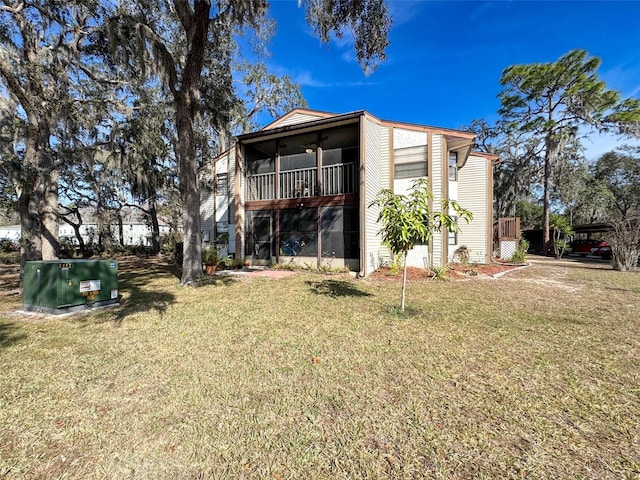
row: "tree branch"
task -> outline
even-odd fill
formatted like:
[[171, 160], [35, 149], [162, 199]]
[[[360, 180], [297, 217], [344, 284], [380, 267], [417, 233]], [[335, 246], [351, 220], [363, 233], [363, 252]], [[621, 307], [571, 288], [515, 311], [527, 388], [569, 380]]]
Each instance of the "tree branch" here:
[[7, 53], [3, 48], [0, 52], [0, 74], [5, 78], [9, 91], [17, 97], [22, 107], [25, 111], [28, 118], [34, 114], [34, 107], [29, 97], [23, 88], [21, 83], [13, 73], [13, 69], [7, 59]]
[[188, 44], [190, 44], [192, 40], [194, 27], [195, 25], [194, 18], [194, 12], [188, 0], [174, 0], [173, 2], [178, 16], [187, 36]]

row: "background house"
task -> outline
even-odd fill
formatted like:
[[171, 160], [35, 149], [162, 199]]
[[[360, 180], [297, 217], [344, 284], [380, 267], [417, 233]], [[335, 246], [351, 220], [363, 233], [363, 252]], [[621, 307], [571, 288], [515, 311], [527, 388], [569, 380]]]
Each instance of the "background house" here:
[[470, 152], [475, 136], [471, 133], [448, 129], [380, 120], [364, 110], [340, 115], [297, 108], [259, 131], [239, 136], [235, 146], [212, 161], [203, 171], [203, 183], [214, 186], [203, 193], [201, 211], [204, 242], [211, 242], [220, 231], [229, 233], [229, 251], [237, 257], [250, 258], [254, 264], [285, 263], [344, 266], [365, 276], [392, 259], [387, 247], [381, 243], [377, 221], [378, 211], [368, 206], [382, 188], [391, 188], [397, 193], [406, 193], [414, 179], [427, 178], [434, 196], [433, 207], [437, 208], [442, 197], [456, 200], [475, 215], [472, 223], [461, 223], [459, 233], [437, 233], [430, 244], [417, 246], [408, 256], [409, 264], [415, 266], [439, 265], [451, 260], [457, 247], [464, 245], [469, 249], [470, 260], [485, 263], [490, 260], [492, 245], [492, 163], [497, 156]]
[[[145, 220], [139, 216], [132, 214], [128, 214], [123, 218], [122, 231], [123, 246], [151, 246], [152, 240], [152, 235], [151, 228]], [[95, 244], [98, 240], [98, 225], [96, 221], [91, 218], [91, 215], [85, 212], [84, 218], [88, 218], [79, 228], [83, 241], [88, 245]], [[59, 239], [61, 243], [69, 243], [75, 245], [79, 244], [75, 232], [72, 226], [64, 222], [60, 222], [59, 229]], [[4, 239], [17, 243], [20, 241], [21, 233], [21, 229], [20, 225], [12, 225], [10, 226], [0, 226], [0, 240]], [[116, 223], [109, 224], [109, 230], [115, 242], [120, 238], [120, 225]], [[161, 236], [170, 233], [171, 229], [170, 225], [161, 222], [159, 226]]]

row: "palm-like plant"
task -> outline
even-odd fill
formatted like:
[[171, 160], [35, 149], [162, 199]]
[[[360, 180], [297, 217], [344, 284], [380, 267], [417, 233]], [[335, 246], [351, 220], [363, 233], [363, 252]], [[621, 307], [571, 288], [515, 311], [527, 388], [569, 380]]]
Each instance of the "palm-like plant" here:
[[554, 256], [560, 259], [568, 248], [569, 244], [569, 240], [573, 233], [571, 226], [566, 218], [562, 215], [553, 212], [550, 216], [549, 225], [553, 232], [553, 244]]

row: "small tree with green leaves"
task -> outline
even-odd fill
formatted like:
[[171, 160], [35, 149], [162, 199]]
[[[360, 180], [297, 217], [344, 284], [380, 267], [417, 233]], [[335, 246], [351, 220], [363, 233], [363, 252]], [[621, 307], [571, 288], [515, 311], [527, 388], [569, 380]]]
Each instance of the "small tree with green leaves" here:
[[574, 233], [566, 217], [560, 214], [552, 213], [550, 216], [550, 227], [553, 232], [553, 249], [555, 258], [561, 258], [569, 246], [569, 239]]
[[414, 248], [417, 243], [426, 243], [430, 241], [434, 232], [440, 232], [443, 228], [451, 232], [459, 230], [454, 215], [469, 222], [473, 218], [472, 213], [461, 207], [456, 201], [444, 199], [441, 202], [441, 210], [432, 212], [429, 207], [429, 203], [433, 196], [429, 190], [427, 180], [419, 179], [414, 182], [409, 195], [395, 194], [391, 189], [382, 189], [370, 204], [368, 208], [376, 207], [381, 208], [377, 220], [382, 226], [379, 232], [384, 243], [388, 245], [393, 255], [402, 257], [403, 271], [401, 309], [404, 313], [405, 304], [407, 257], [408, 252]]

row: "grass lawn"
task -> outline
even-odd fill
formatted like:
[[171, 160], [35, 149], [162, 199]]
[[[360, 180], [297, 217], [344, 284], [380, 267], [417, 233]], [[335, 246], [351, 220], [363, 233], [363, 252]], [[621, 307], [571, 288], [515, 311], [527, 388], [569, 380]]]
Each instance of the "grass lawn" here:
[[0, 292], [0, 479], [173, 479], [245, 478], [268, 479], [449, 478], [537, 478], [632, 479], [640, 476], [640, 275], [568, 261], [541, 262], [496, 279], [441, 282], [425, 280], [408, 284], [409, 316], [396, 315], [392, 307], [399, 305], [400, 283], [396, 280], [356, 280], [349, 277], [302, 273], [283, 279], [216, 280], [197, 288], [179, 288], [176, 272], [160, 262], [121, 269], [122, 307], [62, 318], [16, 315], [20, 297]]

